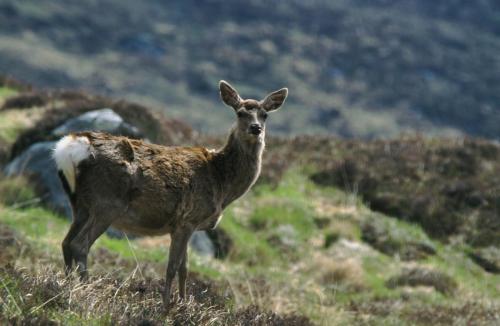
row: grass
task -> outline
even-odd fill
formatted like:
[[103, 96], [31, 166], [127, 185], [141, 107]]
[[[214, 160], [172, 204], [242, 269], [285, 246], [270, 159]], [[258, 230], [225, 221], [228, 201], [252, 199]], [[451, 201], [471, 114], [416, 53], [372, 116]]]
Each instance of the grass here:
[[232, 252], [230, 258], [237, 262], [251, 262], [263, 264], [268, 265], [275, 262], [278, 257], [278, 253], [267, 243], [258, 236], [243, 225], [239, 223], [234, 219], [232, 213], [228, 212], [223, 219], [220, 226], [222, 228], [236, 241], [235, 245], [236, 249]]
[[17, 91], [11, 88], [7, 87], [0, 87], [0, 99], [3, 99], [13, 95], [17, 94]]
[[1, 113], [0, 126], [0, 142], [11, 144], [15, 141], [18, 135], [24, 130], [28, 128], [33, 126], [34, 121], [39, 117], [41, 117], [43, 109], [25, 109], [19, 110], [15, 109], [6, 111]]
[[[470, 321], [470, 316], [483, 312], [487, 321], [497, 320], [493, 312], [499, 305], [499, 276], [487, 274], [468, 259], [462, 246], [438, 244], [428, 238], [419, 226], [374, 213], [357, 201], [352, 201], [348, 194], [314, 185], [296, 169], [291, 169], [277, 188], [260, 186], [227, 209], [220, 226], [233, 238], [233, 248], [226, 260], [217, 260], [190, 252], [190, 273], [188, 289], [193, 294], [189, 302], [178, 304], [169, 317], [161, 313], [161, 284], [168, 254], [168, 238], [118, 239], [101, 236], [91, 250], [89, 262], [91, 282], [86, 285], [63, 275], [60, 244], [69, 225], [68, 221], [39, 206], [18, 207], [15, 200], [28, 201], [34, 196], [22, 180], [0, 179], [0, 188], [6, 193], [16, 193], [16, 187], [23, 189], [22, 195], [0, 205], [0, 223], [14, 230], [23, 249], [13, 249], [11, 256], [0, 256], [0, 293], [3, 321], [30, 320], [34, 323], [52, 319], [60, 324], [77, 325], [88, 319], [94, 324], [137, 323], [141, 321], [217, 324], [231, 325], [256, 316], [267, 316], [266, 326], [303, 315], [318, 325], [369, 324], [397, 325], [402, 324], [422, 324], [428, 319], [439, 324], [443, 319], [442, 312], [446, 312], [446, 321]], [[421, 241], [429, 241], [435, 246], [437, 254], [418, 261], [403, 262], [396, 256], [386, 255], [361, 242], [361, 224], [375, 219], [396, 234]], [[387, 287], [387, 281], [409, 267], [428, 268], [448, 275], [459, 284], [455, 295], [448, 296], [426, 287]], [[343, 227], [336, 241], [326, 248], [323, 243], [326, 235], [334, 229]], [[293, 243], [279, 242], [276, 238], [284, 233], [293, 238]], [[9, 268], [2, 259], [9, 259]], [[317, 219], [327, 219], [318, 225]], [[470, 302], [479, 302], [474, 307]]]

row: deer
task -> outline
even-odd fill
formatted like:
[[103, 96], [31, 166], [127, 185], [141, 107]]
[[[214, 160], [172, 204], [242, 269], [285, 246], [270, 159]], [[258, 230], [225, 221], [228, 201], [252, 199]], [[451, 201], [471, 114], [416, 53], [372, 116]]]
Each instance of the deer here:
[[172, 282], [177, 274], [178, 280], [178, 294], [181, 302], [186, 296], [187, 262], [188, 242], [194, 231], [216, 228], [222, 217], [223, 210], [231, 203], [245, 194], [255, 183], [260, 173], [265, 141], [265, 125], [268, 114], [277, 110], [284, 104], [289, 89], [283, 88], [269, 94], [262, 100], [242, 99], [237, 91], [228, 82], [221, 80], [219, 84], [220, 97], [225, 104], [233, 109], [236, 115], [236, 122], [231, 129], [224, 145], [218, 150], [196, 147], [164, 146], [126, 137], [88, 131], [68, 134], [56, 143], [53, 155], [61, 182], [72, 206], [72, 222], [61, 245], [66, 275], [76, 270], [82, 280], [88, 280], [87, 258], [91, 245], [111, 226], [127, 233], [148, 236], [170, 234], [171, 240], [163, 293], [163, 305], [167, 311], [171, 306]]

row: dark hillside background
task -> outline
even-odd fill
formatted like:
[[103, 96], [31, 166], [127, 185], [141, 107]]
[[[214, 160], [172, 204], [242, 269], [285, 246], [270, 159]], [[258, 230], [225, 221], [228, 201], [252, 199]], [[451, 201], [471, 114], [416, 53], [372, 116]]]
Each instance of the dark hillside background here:
[[429, 0], [249, 1], [181, 1], [177, 2], [117, 0], [95, 1], [55, 1], [51, 0], [17, 1], [1, 0], [0, 5], [0, 71], [41, 88], [78, 88], [95, 93], [146, 103], [192, 123], [197, 129], [211, 132], [225, 130], [232, 119], [230, 110], [222, 107], [217, 96], [217, 81], [224, 78], [235, 85], [245, 97], [262, 97], [267, 90], [288, 86], [291, 94], [285, 113], [272, 118], [271, 132], [284, 134], [327, 133], [350, 137], [391, 137], [407, 131], [444, 135], [468, 134], [494, 139], [500, 139], [500, 5], [496, 0], [451, 0], [438, 2]]

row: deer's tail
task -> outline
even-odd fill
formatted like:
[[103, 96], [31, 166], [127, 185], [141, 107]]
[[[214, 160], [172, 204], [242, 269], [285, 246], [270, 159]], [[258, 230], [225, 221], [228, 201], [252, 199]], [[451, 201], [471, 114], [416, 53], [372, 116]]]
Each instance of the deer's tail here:
[[73, 194], [75, 192], [77, 171], [78, 164], [89, 157], [91, 152], [91, 145], [89, 139], [84, 136], [68, 135], [59, 140], [56, 145], [53, 153], [53, 157], [56, 163], [59, 174], [65, 187], [69, 194]]

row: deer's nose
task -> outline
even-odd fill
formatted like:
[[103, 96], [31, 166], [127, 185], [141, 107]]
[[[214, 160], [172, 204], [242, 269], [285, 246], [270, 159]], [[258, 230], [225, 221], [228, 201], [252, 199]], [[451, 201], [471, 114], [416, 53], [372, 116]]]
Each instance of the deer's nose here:
[[255, 135], [259, 135], [262, 131], [262, 128], [260, 124], [251, 124], [250, 127], [250, 132]]

